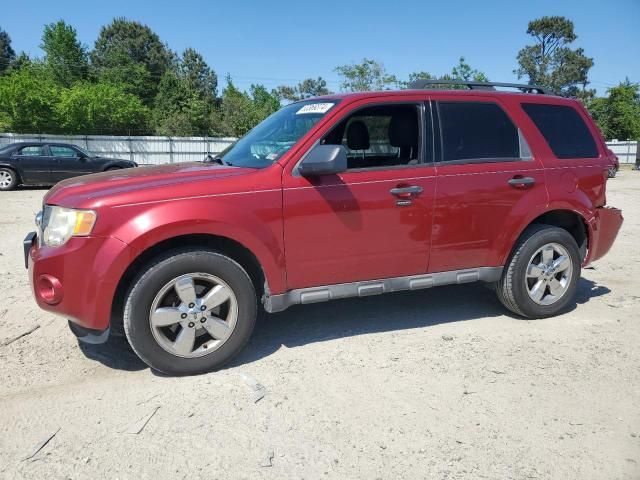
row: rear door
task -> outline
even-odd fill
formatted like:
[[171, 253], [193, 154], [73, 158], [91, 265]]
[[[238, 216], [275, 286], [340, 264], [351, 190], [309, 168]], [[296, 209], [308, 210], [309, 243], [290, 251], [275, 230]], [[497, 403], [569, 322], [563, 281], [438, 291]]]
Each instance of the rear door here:
[[510, 247], [509, 242], [513, 234], [533, 207], [547, 202], [544, 171], [539, 159], [533, 157], [527, 143], [525, 133], [518, 128], [507, 104], [499, 97], [451, 96], [444, 94], [432, 103], [438, 140], [436, 157], [437, 179], [437, 191], [434, 214], [434, 226], [429, 268], [429, 273], [487, 266], [501, 266]]
[[50, 177], [50, 168], [51, 160], [48, 155], [48, 151], [46, 145], [26, 145], [15, 150], [12, 156], [18, 165], [22, 173], [22, 178], [25, 183], [53, 183]]

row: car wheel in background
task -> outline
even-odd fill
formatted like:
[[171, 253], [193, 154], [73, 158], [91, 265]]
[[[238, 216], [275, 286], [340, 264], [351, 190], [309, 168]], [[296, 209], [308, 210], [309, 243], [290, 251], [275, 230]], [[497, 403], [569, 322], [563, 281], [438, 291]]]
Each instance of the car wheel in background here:
[[550, 225], [532, 225], [525, 230], [515, 247], [496, 289], [499, 298], [505, 307], [519, 315], [530, 318], [543, 318], [553, 316], [563, 311], [574, 299], [581, 272], [581, 257], [576, 241], [566, 230]]
[[16, 187], [18, 182], [17, 180], [17, 176], [16, 172], [11, 169], [7, 168], [0, 168], [0, 191], [7, 191], [12, 190]]
[[232, 259], [218, 253], [206, 250], [183, 249], [170, 252], [155, 260], [144, 269], [135, 280], [125, 300], [123, 320], [125, 333], [130, 344], [139, 357], [152, 368], [167, 374], [186, 375], [208, 372], [219, 368], [239, 352], [249, 339], [254, 327], [257, 311], [257, 299], [254, 287], [246, 271]]

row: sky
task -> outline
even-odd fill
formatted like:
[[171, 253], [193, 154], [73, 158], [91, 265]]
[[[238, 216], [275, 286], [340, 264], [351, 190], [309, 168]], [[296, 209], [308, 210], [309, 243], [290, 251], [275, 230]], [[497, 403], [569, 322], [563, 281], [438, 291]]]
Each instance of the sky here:
[[339, 76], [333, 71], [336, 66], [360, 61], [365, 57], [382, 62], [388, 71], [405, 80], [412, 71], [427, 71], [437, 75], [449, 72], [460, 56], [464, 56], [469, 64], [482, 71], [493, 81], [517, 81], [514, 71], [517, 51], [532, 40], [525, 34], [529, 20], [547, 15], [563, 15], [573, 20], [578, 38], [574, 45], [583, 49], [596, 62], [588, 77], [601, 95], [627, 77], [640, 83], [640, 0], [536, 0], [531, 2], [495, 0], [491, 1], [381, 1], [377, 0], [269, 1], [156, 1], [112, 0], [93, 4], [84, 0], [22, 0], [16, 3], [3, 0], [0, 9], [0, 26], [11, 35], [14, 50], [27, 52], [30, 56], [42, 56], [39, 46], [44, 25], [62, 19], [76, 28], [80, 40], [91, 49], [102, 26], [121, 16], [148, 24], [172, 50], [180, 52], [189, 47], [196, 48], [216, 72], [223, 87], [225, 75], [230, 74], [238, 87], [245, 89], [252, 83], [261, 83], [270, 89], [282, 84], [293, 84], [305, 78], [323, 76], [331, 90], [339, 90]]

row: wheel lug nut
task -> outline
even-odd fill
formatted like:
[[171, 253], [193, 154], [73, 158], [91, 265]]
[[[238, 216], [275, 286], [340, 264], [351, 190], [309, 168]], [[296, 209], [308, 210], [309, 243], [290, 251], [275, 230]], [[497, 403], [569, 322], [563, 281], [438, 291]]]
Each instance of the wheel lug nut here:
[[202, 317], [204, 318], [201, 318], [200, 322], [203, 323], [207, 322], [206, 321], [206, 318]]
[[182, 320], [183, 319], [187, 318], [187, 314], [186, 313], [182, 313], [181, 316]]
[[201, 311], [205, 311], [206, 310], [206, 306], [204, 305], [203, 304], [200, 308]]
[[193, 303], [189, 303], [188, 307], [190, 308], [194, 308], [195, 304]]
[[188, 326], [190, 327], [188, 328], [193, 328], [195, 325], [193, 322], [189, 322]]

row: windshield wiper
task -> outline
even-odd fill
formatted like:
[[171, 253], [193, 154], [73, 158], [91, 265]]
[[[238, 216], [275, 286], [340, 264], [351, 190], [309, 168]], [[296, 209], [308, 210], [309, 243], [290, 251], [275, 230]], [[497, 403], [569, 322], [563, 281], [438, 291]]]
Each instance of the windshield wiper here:
[[205, 157], [205, 162], [212, 163], [218, 163], [219, 165], [228, 166], [234, 166], [229, 162], [225, 161], [222, 157], [218, 156], [207, 155], [206, 159]]

